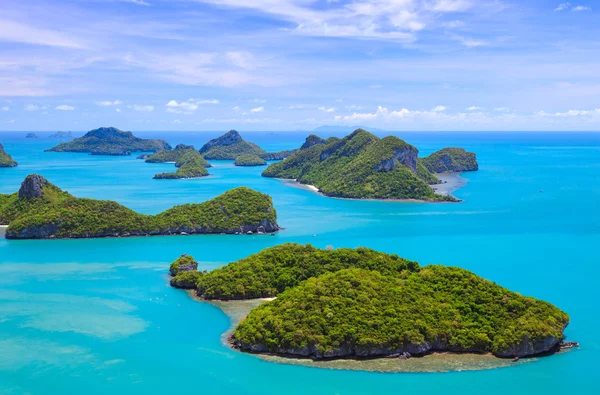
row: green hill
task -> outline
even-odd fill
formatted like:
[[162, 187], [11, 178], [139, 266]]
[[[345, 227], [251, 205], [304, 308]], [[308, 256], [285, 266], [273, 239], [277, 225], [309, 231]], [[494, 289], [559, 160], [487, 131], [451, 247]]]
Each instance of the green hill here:
[[5, 237], [20, 239], [45, 238], [71, 238], [116, 237], [182, 234], [190, 234], [266, 232], [278, 231], [276, 212], [269, 196], [244, 187], [232, 189], [213, 199], [199, 204], [188, 204], [177, 206], [156, 215], [145, 215], [139, 214], [115, 202], [91, 199], [77, 198], [49, 183], [43, 176], [31, 175], [24, 180], [18, 193], [7, 195], [0, 195], [0, 224], [9, 225]]
[[237, 131], [232, 130], [215, 139], [211, 140], [202, 147], [199, 151], [207, 160], [234, 160], [239, 156], [245, 154], [255, 155], [261, 157], [266, 156], [267, 152], [254, 143], [246, 142]]
[[262, 166], [266, 165], [266, 161], [263, 159], [255, 155], [248, 154], [244, 154], [239, 156], [235, 159], [234, 165], [237, 166]]
[[326, 140], [320, 139], [316, 136], [309, 136], [303, 147], [287, 159], [271, 165], [263, 172], [263, 176], [298, 180], [298, 182], [316, 186], [325, 196], [364, 199], [414, 199], [428, 201], [457, 201], [453, 197], [437, 195], [428, 184], [437, 182], [437, 179], [418, 163], [418, 150], [413, 146], [394, 136], [390, 136], [380, 139], [364, 130], [359, 129], [342, 139], [332, 138]]
[[[178, 144], [173, 150], [162, 150], [155, 153], [147, 157], [145, 160], [146, 163], [165, 163], [169, 162], [182, 163], [188, 160], [191, 153], [196, 151], [193, 145]], [[200, 155], [198, 155], [197, 158], [202, 164], [203, 166], [207, 168], [211, 167], [210, 163], [209, 163]]]
[[432, 173], [454, 173], [478, 170], [478, 165], [475, 153], [469, 152], [461, 148], [444, 148], [444, 149], [437, 151], [422, 159], [423, 165]]
[[172, 146], [163, 140], [145, 139], [137, 138], [130, 132], [125, 132], [113, 127], [104, 127], [87, 132], [84, 136], [68, 142], [63, 142], [45, 152], [85, 152], [97, 155], [128, 155], [132, 152], [156, 152], [162, 150], [171, 150]]
[[15, 167], [18, 165], [16, 161], [14, 161], [12, 157], [5, 151], [1, 143], [0, 146], [0, 167]]
[[154, 163], [165, 162], [174, 162], [177, 169], [175, 172], [161, 173], [155, 175], [154, 179], [180, 179], [197, 178], [209, 175], [208, 171], [205, 169], [208, 167], [212, 167], [194, 148], [193, 146], [185, 146], [180, 144], [173, 151], [160, 151], [146, 159], [146, 162]]

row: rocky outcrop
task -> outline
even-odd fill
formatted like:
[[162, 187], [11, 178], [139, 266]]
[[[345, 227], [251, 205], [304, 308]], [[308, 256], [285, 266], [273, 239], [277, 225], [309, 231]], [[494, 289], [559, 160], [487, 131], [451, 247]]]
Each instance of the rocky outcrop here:
[[29, 133], [27, 133], [25, 137], [29, 139], [36, 139], [40, 137], [35, 133], [31, 132]]
[[376, 171], [385, 171], [383, 172], [391, 171], [396, 169], [398, 165], [404, 166], [410, 169], [415, 175], [417, 171], [418, 151], [415, 147], [410, 146], [406, 148], [394, 149], [394, 153], [392, 157], [387, 159], [382, 160], [380, 164], [376, 167]]
[[178, 274], [182, 272], [192, 271], [196, 271], [198, 267], [198, 263], [193, 257], [186, 254], [183, 254], [170, 265], [170, 272], [172, 276], [176, 276]]
[[261, 156], [264, 160], [282, 160], [290, 156], [296, 152], [298, 150], [295, 149], [291, 150], [283, 150], [283, 151], [267, 153]]
[[308, 136], [303, 144], [300, 148], [302, 151], [302, 149], [306, 149], [318, 144], [326, 144], [326, 140], [320, 137], [313, 134], [312, 134]]
[[558, 338], [550, 336], [537, 339], [525, 338], [519, 343], [498, 351], [494, 352], [494, 355], [504, 358], [523, 357], [548, 353], [558, 349], [563, 338]]
[[136, 159], [138, 159], [145, 160], [151, 156], [150, 154], [142, 154], [136, 157]]
[[42, 197], [43, 193], [43, 188], [50, 183], [41, 175], [34, 174], [26, 177], [22, 183], [20, 188], [18, 194], [19, 199], [23, 199], [38, 198]]
[[218, 146], [227, 146], [232, 145], [243, 140], [240, 134], [235, 130], [231, 130], [220, 137], [211, 140], [201, 147], [199, 151], [202, 154], [208, 152], [212, 148]]

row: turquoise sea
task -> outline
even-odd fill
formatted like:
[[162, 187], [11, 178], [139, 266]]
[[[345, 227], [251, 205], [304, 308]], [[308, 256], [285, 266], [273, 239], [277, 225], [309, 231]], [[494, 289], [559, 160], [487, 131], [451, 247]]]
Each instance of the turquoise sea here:
[[[131, 157], [106, 157], [42, 151], [58, 143], [40, 132], [41, 139], [25, 139], [21, 133], [0, 133], [0, 142], [21, 166], [13, 169], [0, 169], [0, 193], [14, 193], [26, 175], [37, 172], [76, 196], [115, 200], [142, 213], [156, 213], [177, 204], [204, 201], [241, 184], [271, 195], [279, 214], [279, 224], [287, 229], [274, 236], [181, 236], [83, 240], [0, 241], [0, 394], [138, 394], [188, 393], [209, 394], [421, 394], [425, 393], [466, 394], [600, 394], [598, 362], [600, 316], [598, 283], [600, 269], [600, 133], [394, 133], [420, 148], [422, 156], [445, 146], [461, 146], [477, 153], [481, 171], [462, 175], [469, 183], [454, 194], [465, 201], [459, 204], [434, 204], [337, 200], [259, 176], [262, 168], [235, 168], [231, 162], [213, 162], [212, 177], [193, 180], [153, 180], [151, 175], [174, 168], [172, 164], [148, 164]], [[184, 292], [168, 287], [167, 265], [182, 253], [192, 254], [208, 270], [282, 242], [311, 243], [319, 247], [365, 246], [417, 260], [422, 264], [439, 263], [463, 267], [515, 291], [549, 301], [568, 313], [572, 319], [565, 335], [582, 344], [580, 349], [527, 363], [494, 370], [441, 373], [377, 373], [321, 369], [267, 362], [232, 350], [222, 344], [221, 334], [229, 328], [229, 318], [213, 305], [195, 302]], [[308, 133], [242, 133], [245, 138], [271, 150], [299, 147]], [[163, 137], [172, 143], [195, 144], [197, 148], [220, 133], [187, 133], [163, 132], [138, 135]]]

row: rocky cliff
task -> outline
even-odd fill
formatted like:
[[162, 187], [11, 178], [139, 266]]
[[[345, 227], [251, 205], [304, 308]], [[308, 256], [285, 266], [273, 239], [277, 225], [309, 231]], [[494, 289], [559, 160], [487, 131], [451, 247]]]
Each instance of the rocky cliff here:
[[4, 150], [4, 148], [1, 143], [0, 146], [0, 167], [15, 167], [19, 164]]
[[476, 154], [461, 148], [444, 148], [444, 149], [437, 151], [422, 159], [423, 165], [432, 173], [454, 173], [472, 171], [477, 171], [479, 166], [476, 158]]

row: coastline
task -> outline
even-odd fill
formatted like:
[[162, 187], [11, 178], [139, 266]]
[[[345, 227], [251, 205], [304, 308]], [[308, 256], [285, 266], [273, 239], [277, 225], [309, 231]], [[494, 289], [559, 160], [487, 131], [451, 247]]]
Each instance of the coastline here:
[[[333, 199], [357, 201], [391, 202], [398, 203], [434, 203], [438, 204], [443, 203], [453, 203], [462, 202], [458, 198], [455, 202], [450, 201], [438, 201], [414, 199], [387, 199], [365, 198], [354, 198], [330, 196], [324, 194], [315, 186], [308, 184], [303, 184], [294, 179], [289, 179], [275, 178], [284, 184], [284, 185], [312, 192], [320, 196]], [[460, 178], [460, 173], [443, 173], [435, 175], [443, 182], [441, 184], [435, 184], [430, 186], [436, 193], [443, 196], [447, 196], [458, 189], [461, 188], [467, 184], [467, 180], [461, 177]]]
[[491, 354], [447, 353], [432, 353], [424, 356], [405, 359], [401, 358], [393, 358], [351, 359], [315, 360], [304, 358], [287, 357], [272, 354], [250, 353], [241, 351], [234, 347], [230, 340], [232, 331], [243, 318], [254, 308], [276, 298], [266, 298], [228, 301], [216, 300], [206, 300], [197, 296], [194, 289], [184, 291], [195, 301], [202, 303], [207, 303], [219, 308], [230, 320], [230, 328], [221, 335], [222, 344], [235, 351], [248, 355], [252, 355], [268, 362], [286, 364], [298, 365], [315, 368], [341, 370], [365, 371], [387, 373], [424, 373], [483, 370], [511, 367], [526, 363], [537, 361], [537, 357], [522, 359], [512, 363], [510, 359], [498, 358]]
[[4, 238], [5, 237], [6, 231], [8, 227], [8, 225], [0, 225], [0, 238]]

